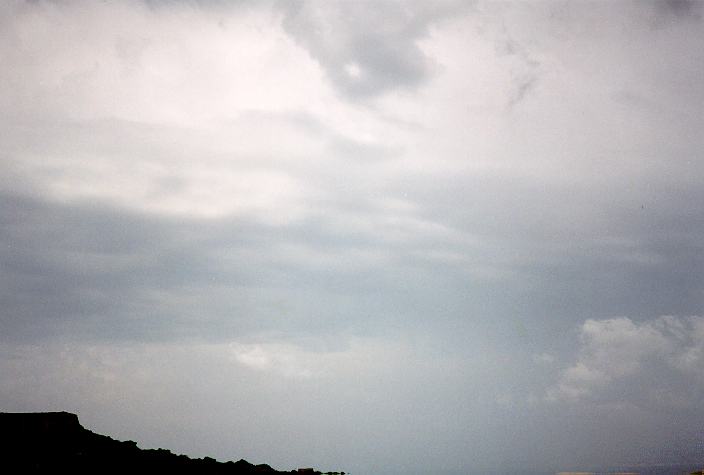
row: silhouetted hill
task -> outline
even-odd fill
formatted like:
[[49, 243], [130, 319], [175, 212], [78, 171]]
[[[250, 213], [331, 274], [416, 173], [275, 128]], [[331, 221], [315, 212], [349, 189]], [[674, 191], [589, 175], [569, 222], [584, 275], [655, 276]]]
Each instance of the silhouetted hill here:
[[201, 459], [192, 459], [184, 455], [176, 455], [165, 449], [140, 449], [135, 442], [114, 440], [110, 437], [94, 433], [82, 427], [76, 415], [65, 412], [49, 412], [45, 413], [0, 413], [0, 473], [60, 473], [65, 470], [69, 473], [120, 473], [124, 474], [137, 473], [251, 475], [279, 475], [297, 473], [299, 471], [283, 472], [272, 469], [268, 464], [254, 465], [244, 460], [222, 463], [208, 457]]

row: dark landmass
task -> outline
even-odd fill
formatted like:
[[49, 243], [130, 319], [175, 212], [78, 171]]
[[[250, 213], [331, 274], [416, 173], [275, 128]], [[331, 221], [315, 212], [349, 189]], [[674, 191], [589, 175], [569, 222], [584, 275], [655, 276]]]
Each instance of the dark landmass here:
[[265, 464], [255, 465], [243, 460], [221, 463], [212, 458], [193, 459], [183, 455], [174, 454], [164, 449], [140, 449], [134, 441], [119, 441], [107, 436], [98, 434], [84, 428], [79, 422], [77, 415], [65, 412], [49, 412], [45, 413], [0, 413], [0, 473], [61, 473], [64, 469], [69, 473], [91, 474], [112, 473], [139, 473], [248, 475], [253, 474], [261, 475], [322, 474], [314, 469], [299, 469], [286, 472], [278, 471]]

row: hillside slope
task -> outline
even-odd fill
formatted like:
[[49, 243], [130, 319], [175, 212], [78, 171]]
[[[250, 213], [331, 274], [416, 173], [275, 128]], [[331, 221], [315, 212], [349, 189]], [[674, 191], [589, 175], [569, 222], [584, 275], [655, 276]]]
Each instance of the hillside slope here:
[[184, 455], [176, 455], [165, 449], [140, 449], [134, 441], [119, 441], [107, 436], [94, 433], [86, 429], [80, 424], [77, 415], [65, 412], [49, 412], [45, 413], [0, 413], [0, 473], [46, 473], [66, 470], [70, 473], [164, 473], [172, 474], [275, 475], [298, 473], [298, 471], [284, 472], [276, 471], [266, 464], [254, 465], [244, 460], [222, 463], [208, 457], [201, 459], [192, 459]]

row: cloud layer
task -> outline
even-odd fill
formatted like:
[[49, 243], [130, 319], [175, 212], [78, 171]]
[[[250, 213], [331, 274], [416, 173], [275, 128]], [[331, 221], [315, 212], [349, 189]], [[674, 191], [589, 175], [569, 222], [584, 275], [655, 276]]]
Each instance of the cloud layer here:
[[0, 399], [4, 410], [76, 409], [98, 430], [194, 454], [251, 458], [289, 468], [297, 464], [379, 474], [387, 469], [509, 470], [516, 467], [557, 470], [607, 464], [694, 460], [701, 456], [701, 348], [704, 278], [702, 125], [704, 63], [701, 3], [685, 2], [597, 4], [540, 3], [385, 2], [378, 4], [338, 2], [15, 2], [0, 5], [0, 337]]

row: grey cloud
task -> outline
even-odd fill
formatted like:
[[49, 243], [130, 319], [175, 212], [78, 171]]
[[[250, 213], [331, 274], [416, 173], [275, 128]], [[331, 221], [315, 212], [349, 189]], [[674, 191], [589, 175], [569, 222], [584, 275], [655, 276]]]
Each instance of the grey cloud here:
[[513, 95], [509, 100], [509, 107], [513, 107], [522, 101], [526, 96], [536, 85], [538, 81], [537, 76], [533, 74], [529, 74], [522, 77], [515, 79], [516, 83], [516, 87], [515, 91]]
[[[400, 248], [395, 240], [384, 242], [366, 231], [355, 235], [323, 219], [280, 228], [245, 219], [212, 220], [157, 217], [122, 210], [106, 204], [60, 204], [5, 194], [0, 211], [3, 271], [2, 312], [3, 340], [37, 340], [68, 334], [80, 339], [172, 340], [187, 336], [211, 340], [260, 333], [318, 334], [348, 328], [355, 332], [387, 323], [425, 319], [419, 308], [432, 309], [433, 298], [423, 287], [432, 273], [432, 263], [418, 262], [420, 276], [403, 276], [406, 265], [399, 261], [416, 246], [434, 245], [419, 238], [416, 244], [402, 244]], [[406, 304], [397, 301], [415, 288], [418, 292]], [[379, 265], [387, 266], [384, 272], [376, 270]]]
[[701, 19], [701, 2], [690, 0], [668, 0], [661, 2], [655, 2], [656, 8], [660, 11], [662, 15], [671, 16], [681, 19], [691, 18], [692, 19]]
[[432, 61], [424, 55], [417, 43], [427, 34], [430, 23], [459, 8], [451, 2], [436, 2], [432, 3], [387, 1], [374, 3], [360, 2], [347, 2], [329, 3], [301, 1], [287, 4], [283, 26], [321, 65], [339, 92], [351, 99], [364, 99], [399, 89], [411, 89], [420, 85], [432, 74]]
[[[699, 307], [704, 265], [700, 258], [701, 246], [697, 237], [704, 229], [704, 221], [691, 214], [676, 216], [691, 203], [703, 199], [699, 187], [679, 184], [658, 186], [663, 196], [656, 203], [642, 207], [640, 203], [653, 203], [653, 197], [647, 188], [635, 195], [623, 194], [607, 185], [603, 193], [596, 192], [601, 185], [591, 183], [577, 184], [568, 188], [537, 184], [531, 179], [514, 178], [505, 180], [470, 175], [445, 181], [440, 189], [422, 177], [407, 177], [401, 189], [424, 205], [420, 215], [431, 216], [481, 243], [476, 251], [499, 269], [510, 269], [517, 280], [529, 279], [533, 290], [542, 297], [533, 310], [539, 314], [541, 306], [549, 302], [555, 325], [561, 326], [567, 323], [565, 315], [581, 316], [619, 314], [655, 315], [675, 311], [682, 314], [696, 313]], [[530, 297], [523, 309], [531, 308], [538, 301]], [[464, 253], [472, 253], [472, 248], [465, 248]]]
[[508, 104], [510, 109], [515, 106], [525, 99], [528, 94], [536, 88], [539, 83], [540, 73], [540, 63], [530, 57], [529, 53], [522, 48], [518, 48], [514, 47], [512, 54], [519, 58], [519, 66], [513, 71], [512, 76], [514, 84], [514, 92], [509, 98]]
[[[461, 286], [466, 273], [454, 262], [462, 253], [462, 239], [430, 218], [419, 219], [412, 210], [387, 208], [377, 202], [386, 196], [382, 186], [365, 181], [369, 169], [346, 164], [351, 153], [367, 167], [390, 152], [356, 142], [330, 130], [309, 117], [245, 115], [240, 123], [226, 125], [226, 132], [260, 120], [265, 125], [283, 121], [322, 139], [335, 170], [318, 170], [281, 157], [261, 158], [258, 166], [279, 166], [327, 188], [347, 187], [345, 194], [325, 193], [324, 198], [308, 202], [308, 217], [283, 226], [267, 224], [255, 216], [210, 218], [162, 215], [126, 208], [111, 199], [80, 199], [62, 203], [43, 197], [42, 172], [22, 182], [5, 176], [2, 214], [6, 289], [3, 337], [30, 339], [57, 333], [73, 333], [86, 338], [171, 339], [190, 334], [206, 338], [266, 331], [316, 333], [348, 328], [358, 332], [406, 322], [411, 329], [420, 322], [463, 320], [468, 298], [462, 295], [440, 305], [433, 285], [449, 284], [441, 293], [451, 297], [451, 289]], [[117, 121], [102, 121], [54, 126], [35, 124], [43, 138], [35, 142], [29, 129], [13, 126], [13, 140], [5, 144], [5, 153], [13, 158], [22, 153], [53, 156], [120, 158], [147, 149], [156, 164], [165, 155], [176, 161], [188, 159], [184, 139], [200, 142], [198, 134], [184, 138], [182, 131]], [[202, 159], [225, 151], [201, 149]], [[165, 192], [175, 192], [172, 182]], [[448, 245], [455, 249], [445, 256]], [[158, 189], [149, 195], [156, 200]]]
[[[3, 55], [0, 131], [0, 398], [15, 409], [80, 408], [108, 428], [145, 434], [155, 444], [230, 458], [234, 446], [258, 455], [257, 460], [288, 465], [299, 452], [353, 471], [361, 453], [371, 474], [390, 465], [411, 469], [453, 459], [455, 468], [547, 467], [643, 459], [643, 453], [704, 455], [693, 443], [702, 426], [701, 317], [657, 317], [661, 315], [701, 315], [704, 291], [704, 219], [697, 206], [702, 203], [701, 64], [690, 44], [702, 34], [693, 21], [678, 21], [678, 28], [651, 28], [652, 5], [490, 4], [499, 16], [445, 18], [465, 6], [430, 3], [306, 3], [233, 11], [224, 3], [196, 2], [176, 11], [168, 1], [155, 8], [88, 2], [39, 4], [48, 8], [19, 18], [8, 8]], [[42, 23], [69, 27], [78, 21], [87, 28], [69, 35], [21, 36], [20, 30]], [[69, 74], [57, 88], [49, 79], [99, 64], [105, 72], [87, 79]], [[467, 67], [446, 69], [432, 84], [433, 55]], [[366, 107], [369, 99], [425, 85], [429, 87]], [[345, 101], [330, 96], [309, 51]], [[154, 43], [120, 42], [126, 27]], [[187, 407], [190, 420], [176, 419], [177, 407]], [[311, 435], [286, 444], [301, 428]], [[520, 105], [508, 115], [502, 109], [507, 102]], [[244, 75], [243, 64], [262, 75]], [[96, 47], [91, 34], [108, 39]], [[486, 20], [483, 34], [471, 29]], [[283, 36], [283, 27], [303, 48]], [[486, 104], [471, 95], [491, 95]], [[686, 434], [677, 440], [662, 433]]]
[[[438, 184], [423, 174], [397, 172], [393, 180], [372, 177], [369, 167], [396, 154], [355, 142], [333, 131], [312, 117], [251, 114], [225, 127], [226, 135], [238, 132], [244, 124], [292, 124], [299, 133], [319, 137], [326, 145], [326, 166], [315, 160], [310, 166], [281, 157], [261, 157], [242, 166], [280, 167], [325, 190], [322, 196], [305, 202], [309, 213], [302, 220], [275, 227], [254, 217], [207, 219], [130, 211], [106, 202], [60, 204], [49, 201], [18, 201], [9, 193], [4, 213], [9, 223], [13, 215], [23, 232], [6, 236], [7, 261], [14, 264], [4, 277], [16, 291], [7, 293], [7, 337], [37, 333], [51, 314], [50, 324], [95, 335], [166, 339], [194, 333], [208, 339], [243, 333], [270, 332], [384, 331], [402, 324], [411, 331], [431, 331], [450, 347], [461, 348], [479, 332], [486, 338], [482, 345], [520, 346], [530, 353], [542, 353], [555, 338], [586, 317], [620, 314], [696, 313], [699, 307], [703, 268], [700, 237], [704, 224], [695, 216], [678, 212], [701, 199], [701, 190], [681, 183], [659, 185], [662, 197], [654, 203], [647, 188], [642, 196], [621, 195], [609, 185], [596, 195], [592, 184], [549, 187], [534, 180], [458, 174]], [[166, 128], [114, 121], [44, 130], [39, 144], [17, 132], [5, 150], [12, 155], [24, 151], [82, 156], [96, 150], [103, 156], [149, 149], [151, 156], [188, 160], [189, 149], [181, 144], [204, 142], [202, 137]], [[383, 207], [383, 199], [402, 197], [418, 206], [409, 210]], [[228, 151], [200, 147], [201, 158]], [[36, 290], [22, 274], [34, 268]], [[349, 146], [364, 160], [348, 161]], [[5, 188], [18, 186], [14, 180], [5, 179]], [[63, 237], [53, 245], [44, 244], [54, 236]]]
[[647, 2], [650, 7], [649, 15], [650, 19], [650, 28], [657, 31], [677, 30], [683, 28], [700, 28], [704, 14], [704, 10], [702, 2], [698, 1], [682, 0], [666, 0], [668, 1]]
[[511, 33], [504, 23], [502, 27], [498, 33], [497, 44], [497, 51], [499, 55], [514, 58], [515, 62], [511, 68], [511, 76], [513, 83], [513, 92], [509, 95], [508, 102], [508, 107], [512, 108], [520, 103], [538, 84], [541, 73], [541, 63], [532, 56], [527, 46], [512, 38]]

